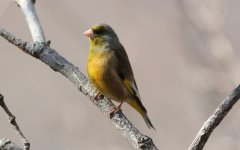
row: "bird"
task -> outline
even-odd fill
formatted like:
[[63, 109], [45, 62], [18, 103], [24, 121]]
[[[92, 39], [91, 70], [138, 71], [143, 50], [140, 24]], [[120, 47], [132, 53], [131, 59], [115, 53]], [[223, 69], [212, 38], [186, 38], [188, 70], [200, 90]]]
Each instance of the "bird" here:
[[96, 95], [101, 94], [112, 100], [116, 101], [120, 103], [117, 107], [113, 109], [111, 113], [114, 113], [120, 110], [123, 103], [124, 102], [128, 103], [131, 106], [141, 115], [149, 128], [155, 129], [147, 114], [147, 111], [143, 104], [142, 104], [140, 96], [131, 65], [127, 54], [117, 35], [113, 29], [107, 24], [103, 23], [101, 24], [93, 25], [88, 30], [82, 33], [90, 39], [90, 43], [87, 61], [87, 71], [89, 78], [91, 82], [96, 88], [100, 92]]

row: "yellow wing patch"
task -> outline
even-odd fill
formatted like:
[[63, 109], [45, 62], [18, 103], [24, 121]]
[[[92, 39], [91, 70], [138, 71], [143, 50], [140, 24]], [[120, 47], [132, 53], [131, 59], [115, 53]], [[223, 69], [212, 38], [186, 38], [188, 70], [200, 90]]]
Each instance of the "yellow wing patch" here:
[[140, 99], [140, 96], [135, 82], [136, 81], [132, 82], [127, 79], [126, 79], [123, 81], [125, 86], [126, 86], [128, 90], [131, 94], [139, 99]]
[[133, 96], [135, 93], [135, 91], [133, 90], [131, 82], [128, 80], [126, 79], [122, 82], [124, 82], [124, 84], [130, 92]]
[[141, 107], [136, 101], [137, 100], [127, 100], [127, 103], [132, 106], [135, 110], [141, 114], [141, 116], [145, 117], [143, 116], [145, 116], [145, 112], [144, 111]]

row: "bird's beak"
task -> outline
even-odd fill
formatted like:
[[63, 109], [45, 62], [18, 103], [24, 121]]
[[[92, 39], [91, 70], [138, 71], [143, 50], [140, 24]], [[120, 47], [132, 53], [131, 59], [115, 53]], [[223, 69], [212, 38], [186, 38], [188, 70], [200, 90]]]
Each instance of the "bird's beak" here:
[[88, 37], [91, 38], [95, 37], [94, 36], [93, 30], [91, 29], [88, 30], [83, 33], [83, 34]]

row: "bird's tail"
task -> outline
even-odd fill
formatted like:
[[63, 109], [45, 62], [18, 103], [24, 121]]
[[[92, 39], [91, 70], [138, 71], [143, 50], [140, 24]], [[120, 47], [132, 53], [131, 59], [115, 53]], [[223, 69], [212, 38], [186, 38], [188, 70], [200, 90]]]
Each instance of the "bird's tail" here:
[[127, 103], [133, 107], [136, 111], [140, 113], [147, 125], [151, 130], [152, 127], [155, 131], [156, 130], [152, 123], [151, 122], [148, 116], [147, 115], [147, 111], [139, 99], [132, 100], [131, 98], [131, 100], [127, 100]]

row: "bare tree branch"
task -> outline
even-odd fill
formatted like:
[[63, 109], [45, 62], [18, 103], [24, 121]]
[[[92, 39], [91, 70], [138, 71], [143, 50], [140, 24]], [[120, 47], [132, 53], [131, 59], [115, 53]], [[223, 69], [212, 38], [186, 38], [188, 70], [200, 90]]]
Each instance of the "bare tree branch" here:
[[4, 101], [4, 97], [1, 93], [0, 95], [0, 105], [4, 110], [7, 116], [9, 121], [12, 125], [16, 131], [20, 138], [20, 139], [24, 146], [24, 150], [29, 150], [30, 148], [30, 144], [29, 142], [23, 134], [16, 121], [16, 117], [10, 112]]
[[[0, 35], [13, 44], [28, 54], [35, 57], [39, 59], [50, 67], [55, 71], [59, 72], [71, 81], [83, 94], [87, 95], [90, 99], [100, 110], [102, 112], [109, 118], [114, 126], [121, 132], [123, 136], [127, 138], [133, 146], [133, 147], [144, 150], [150, 150], [148, 149], [156, 150], [158, 149], [155, 145], [150, 137], [144, 135], [137, 129], [133, 125], [125, 116], [122, 112], [117, 112], [110, 118], [109, 114], [115, 106], [114, 106], [112, 102], [105, 97], [98, 97], [98, 100], [94, 99], [97, 94], [97, 92], [85, 75], [75, 66], [59, 54], [53, 49], [49, 47], [50, 42], [46, 42], [40, 38], [34, 38], [37, 33], [33, 32], [31, 28], [30, 29], [35, 43], [29, 43], [22, 40], [12, 35], [4, 30], [0, 28]], [[36, 32], [42, 32], [42, 34], [37, 34], [44, 36], [43, 33], [40, 23], [39, 24], [32, 20], [35, 20], [34, 16], [38, 17], [34, 9], [28, 8], [26, 7], [31, 7], [33, 8], [31, 0], [16, 0], [21, 9], [25, 12], [26, 11], [22, 9], [27, 9], [31, 10], [33, 14], [30, 18], [26, 17], [27, 22], [30, 27], [34, 22], [36, 26], [40, 26]], [[46, 39], [43, 36], [42, 39]], [[24, 7], [22, 6], [24, 3]], [[27, 16], [27, 14], [24, 15]]]
[[231, 109], [235, 103], [239, 100], [240, 96], [240, 84], [238, 87], [233, 90], [230, 94], [218, 107], [215, 111], [203, 125], [199, 132], [198, 133], [192, 143], [188, 149], [189, 150], [202, 150], [207, 141], [209, 137], [213, 131], [220, 123]]
[[47, 41], [45, 39], [44, 33], [42, 29], [41, 25], [35, 10], [35, 6], [34, 5], [35, 1], [31, 0], [14, 0], [16, 1], [18, 5], [21, 9], [25, 17], [29, 27], [32, 37], [34, 42], [43, 42]]
[[13, 143], [8, 139], [2, 138], [4, 139], [0, 139], [0, 150], [23, 150], [23, 149], [19, 147], [14, 143]]

